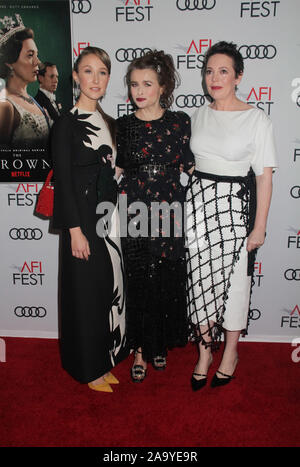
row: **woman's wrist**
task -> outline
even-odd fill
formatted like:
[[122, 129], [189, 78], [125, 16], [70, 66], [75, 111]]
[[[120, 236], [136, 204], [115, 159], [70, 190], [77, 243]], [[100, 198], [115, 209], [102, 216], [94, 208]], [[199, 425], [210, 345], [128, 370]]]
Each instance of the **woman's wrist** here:
[[78, 227], [69, 228], [70, 235], [72, 236], [76, 236], [82, 233], [81, 229], [78, 225]]

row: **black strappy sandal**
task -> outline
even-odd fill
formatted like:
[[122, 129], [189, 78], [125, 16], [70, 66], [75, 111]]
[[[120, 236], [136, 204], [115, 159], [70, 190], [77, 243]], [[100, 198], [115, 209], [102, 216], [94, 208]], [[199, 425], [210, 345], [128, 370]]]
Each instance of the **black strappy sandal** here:
[[153, 358], [152, 364], [155, 370], [161, 371], [166, 369], [167, 364], [166, 357], [162, 356], [157, 356]]
[[[143, 366], [139, 364], [135, 364], [131, 369], [131, 377], [133, 382], [137, 382], [138, 383], [143, 382], [147, 374], [147, 369], [143, 367]], [[135, 350], [135, 355], [138, 353], [142, 353], [141, 351], [137, 350], [136, 352]]]

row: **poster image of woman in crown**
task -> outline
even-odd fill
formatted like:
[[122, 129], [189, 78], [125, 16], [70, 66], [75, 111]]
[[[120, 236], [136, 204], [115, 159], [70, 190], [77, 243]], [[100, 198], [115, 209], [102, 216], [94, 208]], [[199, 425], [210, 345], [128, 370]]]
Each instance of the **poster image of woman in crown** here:
[[[39, 182], [44, 181], [52, 165], [49, 146], [51, 127], [53, 122], [44, 104], [41, 105], [35, 97], [38, 91], [45, 93], [45, 98], [52, 98], [58, 112], [72, 105], [72, 90], [70, 78], [71, 60], [71, 43], [70, 8], [68, 0], [46, 1], [36, 0], [27, 5], [18, 1], [1, 5], [0, 14], [0, 182]], [[51, 64], [56, 71], [56, 81], [59, 74], [59, 84], [56, 94], [46, 89], [39, 88], [40, 81], [39, 75], [43, 69], [43, 62]], [[63, 102], [57, 104], [57, 97]], [[60, 48], [63, 42], [65, 48]]]

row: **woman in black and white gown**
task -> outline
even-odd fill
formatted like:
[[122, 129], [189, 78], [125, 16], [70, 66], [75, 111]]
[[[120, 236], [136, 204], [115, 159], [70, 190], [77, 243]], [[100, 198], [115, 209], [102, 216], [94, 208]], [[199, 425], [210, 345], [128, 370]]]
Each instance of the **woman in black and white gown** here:
[[[118, 232], [117, 187], [114, 177], [114, 120], [103, 112], [98, 101], [104, 94], [110, 77], [110, 59], [104, 50], [88, 46], [81, 54], [74, 65], [73, 77], [80, 88], [80, 95], [73, 109], [61, 116], [53, 126], [52, 149], [55, 181], [54, 200], [53, 227], [62, 230], [61, 239], [61, 304], [60, 337], [62, 364], [65, 370], [79, 382], [88, 384], [91, 389], [98, 391], [112, 392], [111, 384], [119, 383], [110, 370], [126, 356], [125, 321], [125, 300], [123, 292], [124, 275], [122, 257]], [[114, 208], [111, 221], [113, 228], [111, 232], [106, 232], [104, 227], [107, 219], [95, 212], [99, 201], [110, 202]]]

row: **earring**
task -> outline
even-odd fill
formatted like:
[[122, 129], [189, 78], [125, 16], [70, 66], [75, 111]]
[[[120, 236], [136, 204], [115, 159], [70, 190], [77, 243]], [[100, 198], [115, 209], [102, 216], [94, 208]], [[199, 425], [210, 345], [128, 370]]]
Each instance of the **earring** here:
[[10, 78], [14, 76], [14, 72], [13, 67], [9, 67], [9, 76]]
[[74, 94], [75, 100], [79, 100], [78, 99], [80, 95], [80, 86], [79, 82], [75, 81], [74, 84]]
[[162, 109], [163, 109], [167, 108], [165, 96], [163, 95], [161, 95], [159, 102]]

